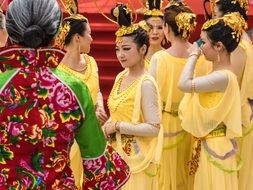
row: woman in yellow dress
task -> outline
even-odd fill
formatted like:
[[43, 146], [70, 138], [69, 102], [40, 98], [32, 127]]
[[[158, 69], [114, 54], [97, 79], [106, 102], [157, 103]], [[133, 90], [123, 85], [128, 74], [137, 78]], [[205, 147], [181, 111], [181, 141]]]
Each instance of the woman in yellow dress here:
[[[96, 115], [101, 125], [108, 119], [105, 110], [104, 111], [103, 97], [99, 89], [98, 68], [95, 59], [87, 54], [90, 52], [90, 45], [92, 41], [90, 25], [86, 22], [87, 19], [81, 15], [74, 14], [69, 17], [65, 18], [63, 24], [69, 24], [69, 31], [66, 31], [66, 35], [64, 39], [64, 48], [66, 51], [66, 56], [69, 60], [66, 61], [66, 63], [62, 63], [58, 65], [58, 69], [60, 69], [68, 73], [73, 75], [79, 79], [86, 84], [90, 92], [92, 99], [94, 105], [96, 109]], [[73, 171], [77, 187], [81, 188], [83, 177], [82, 160], [79, 148], [75, 140], [70, 151], [71, 167], [72, 171]], [[84, 49], [80, 56], [75, 55], [80, 52], [80, 49]], [[84, 39], [79, 36], [85, 33]], [[76, 42], [79, 42], [79, 46], [76, 48]]]
[[[192, 45], [188, 40], [192, 31], [195, 29], [196, 23], [196, 16], [189, 7], [182, 3], [178, 2], [171, 2], [165, 10], [164, 17], [164, 31], [166, 39], [171, 43], [171, 47], [165, 50], [159, 51], [153, 55], [151, 62], [151, 66], [149, 71], [156, 81], [157, 82], [163, 106], [162, 118], [162, 122], [164, 129], [164, 146], [163, 150], [160, 183], [160, 190], [176, 190], [180, 189], [185, 190], [190, 189], [190, 184], [188, 184], [188, 168], [187, 163], [190, 158], [190, 153], [191, 135], [183, 131], [178, 116], [178, 106], [184, 94], [176, 87], [182, 70], [189, 55], [187, 49]], [[204, 64], [204, 57], [202, 56], [198, 62], [198, 73], [206, 73], [207, 71], [206, 64]]]
[[162, 147], [163, 133], [161, 125], [161, 115], [159, 105], [159, 96], [155, 81], [147, 72], [144, 66], [144, 60], [149, 44], [147, 32], [138, 24], [131, 24], [131, 10], [126, 6], [122, 4], [118, 4], [112, 11], [112, 16], [118, 23], [120, 27], [116, 33], [116, 54], [119, 61], [125, 70], [118, 74], [108, 100], [108, 106], [110, 113], [110, 118], [103, 127], [105, 135], [109, 138], [115, 148], [127, 163], [130, 167], [131, 172], [131, 176], [129, 180], [122, 188], [122, 190], [131, 190], [135, 189], [142, 190], [158, 190], [158, 181], [159, 163]]
[[162, 2], [161, 0], [148, 0], [146, 4], [147, 8], [144, 11], [144, 19], [147, 24], [150, 28], [149, 33], [148, 31], [150, 45], [148, 49], [147, 56], [146, 54], [145, 61], [145, 68], [148, 69], [149, 69], [150, 65], [150, 61], [153, 54], [163, 49], [162, 44], [165, 40], [163, 29], [163, 14], [161, 10]]
[[[242, 32], [244, 20], [239, 13], [230, 13], [221, 18], [211, 19], [204, 23], [201, 34], [202, 45], [199, 47], [195, 43], [189, 50], [190, 54], [179, 81], [179, 88], [186, 93], [179, 106], [179, 115], [182, 122], [182, 126], [184, 130], [192, 134], [195, 138], [195, 151], [191, 161], [191, 173], [195, 174], [194, 183], [194, 190], [216, 190], [220, 189], [225, 190], [238, 190], [238, 178], [237, 173], [242, 165], [240, 158], [237, 153], [237, 143], [234, 138], [242, 136], [241, 116], [241, 110], [240, 91], [236, 76], [233, 72], [234, 68], [230, 61], [230, 54], [239, 44]], [[206, 59], [212, 61], [213, 65], [213, 70], [207, 75], [199, 77], [194, 77], [193, 75], [196, 63], [201, 51], [201, 49]]]
[[[249, 190], [253, 189], [253, 169], [252, 165], [253, 159], [253, 152], [250, 150], [253, 145], [253, 127], [251, 119], [252, 111], [249, 104], [248, 99], [253, 99], [253, 64], [252, 66], [253, 58], [253, 46], [251, 41], [245, 30], [247, 29], [247, 25], [245, 25], [240, 43], [238, 47], [232, 52], [231, 57], [231, 63], [235, 69], [235, 73], [237, 74], [241, 93], [241, 97], [243, 121], [243, 138], [238, 139], [240, 146], [240, 150], [242, 159], [244, 163], [243, 166], [239, 172], [239, 189], [245, 190]], [[225, 14], [232, 12], [239, 12], [246, 22], [248, 20], [247, 14], [249, 7], [249, 1], [245, 0], [231, 1], [217, 0], [213, 6], [214, 14], [217, 17], [223, 16]]]

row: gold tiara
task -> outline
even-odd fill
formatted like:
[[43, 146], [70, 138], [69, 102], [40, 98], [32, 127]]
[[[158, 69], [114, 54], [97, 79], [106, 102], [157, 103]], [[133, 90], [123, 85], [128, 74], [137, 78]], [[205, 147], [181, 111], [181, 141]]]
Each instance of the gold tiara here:
[[197, 23], [196, 22], [196, 15], [192, 13], [182, 12], [178, 14], [175, 18], [175, 19], [178, 29], [179, 34], [181, 31], [182, 33], [182, 37], [185, 39], [189, 38], [190, 34], [195, 28]]
[[162, 13], [163, 12], [158, 9], [154, 9], [150, 10], [149, 9], [145, 9], [144, 11], [144, 15], [155, 17], [161, 16], [162, 18], [164, 14]]
[[131, 25], [127, 27], [128, 26], [124, 26], [124, 25], [119, 28], [116, 32], [115, 34], [116, 36], [116, 42], [122, 42], [122, 38], [120, 37], [127, 35], [127, 34], [131, 34], [136, 30], [138, 29], [139, 25], [137, 24], [131, 24]]
[[224, 24], [233, 30], [232, 34], [231, 32], [232, 38], [236, 39], [237, 42], [239, 42], [242, 34], [243, 30], [247, 24], [240, 14], [238, 12], [235, 12], [227, 14], [220, 18], [211, 19], [205, 22], [202, 27], [202, 30], [205, 30], [213, 26], [214, 26], [219, 23], [220, 20], [223, 20]]

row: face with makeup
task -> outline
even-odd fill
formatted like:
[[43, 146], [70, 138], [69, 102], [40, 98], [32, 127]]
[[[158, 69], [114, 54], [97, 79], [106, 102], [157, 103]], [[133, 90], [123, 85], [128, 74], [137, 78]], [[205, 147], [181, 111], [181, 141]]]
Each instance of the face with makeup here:
[[151, 17], [146, 20], [146, 21], [150, 28], [149, 35], [149, 39], [151, 47], [153, 45], [161, 45], [161, 43], [164, 38], [163, 26], [163, 22], [162, 18], [158, 17]]
[[143, 64], [143, 61], [145, 53], [147, 48], [146, 45], [141, 46], [143, 47], [138, 47], [138, 45], [134, 42], [133, 37], [129, 36], [122, 36], [120, 42], [119, 42], [116, 43], [116, 55], [123, 68], [130, 68], [135, 66], [138, 64]]

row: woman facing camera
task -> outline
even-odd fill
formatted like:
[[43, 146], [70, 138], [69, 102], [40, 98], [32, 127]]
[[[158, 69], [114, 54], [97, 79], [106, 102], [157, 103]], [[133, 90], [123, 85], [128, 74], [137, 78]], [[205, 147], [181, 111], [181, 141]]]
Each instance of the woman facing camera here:
[[161, 116], [159, 104], [159, 94], [154, 80], [147, 72], [144, 65], [144, 61], [149, 45], [148, 35], [146, 30], [136, 24], [131, 24], [131, 10], [123, 4], [119, 4], [112, 9], [112, 15], [118, 23], [120, 27], [116, 33], [116, 54], [120, 63], [125, 70], [118, 74], [116, 78], [108, 100], [108, 106], [110, 113], [110, 118], [103, 127], [105, 135], [106, 135], [120, 154], [130, 167], [132, 174], [129, 180], [122, 189], [125, 190], [131, 190], [135, 189], [142, 190], [158, 190], [158, 183], [159, 163], [163, 138], [161, 124]]

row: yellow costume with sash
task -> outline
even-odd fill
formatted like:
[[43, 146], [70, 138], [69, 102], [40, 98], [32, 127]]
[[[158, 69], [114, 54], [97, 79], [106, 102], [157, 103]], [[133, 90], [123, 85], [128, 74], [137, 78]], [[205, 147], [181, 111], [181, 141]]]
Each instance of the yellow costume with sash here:
[[253, 153], [252, 149], [253, 145], [253, 124], [250, 120], [251, 115], [252, 111], [248, 103], [248, 98], [253, 99], [253, 45], [247, 41], [242, 39], [239, 45], [244, 50], [247, 57], [242, 79], [241, 84], [241, 99], [242, 105], [243, 133], [243, 137], [238, 140], [240, 144], [240, 152], [242, 159], [244, 163], [240, 171], [239, 172], [239, 189], [248, 190], [249, 190], [253, 189], [253, 172], [252, 167], [253, 157]]
[[[225, 92], [190, 93], [186, 93], [179, 106], [179, 115], [182, 120], [182, 125], [183, 129], [191, 134], [198, 139], [198, 147], [195, 149], [201, 156], [195, 156], [195, 163], [193, 160], [192, 170], [196, 169], [194, 184], [194, 190], [212, 190], [216, 189], [229, 190], [238, 190], [238, 182], [237, 171], [241, 168], [242, 163], [237, 153], [237, 145], [234, 138], [242, 135], [241, 118], [237, 116], [241, 114], [240, 92], [236, 76], [231, 71], [223, 70], [219, 72], [225, 72], [228, 77], [228, 84]], [[198, 162], [196, 166], [196, 161]]]
[[[190, 158], [191, 135], [182, 130], [181, 123], [178, 117], [178, 107], [180, 102], [183, 97], [184, 93], [178, 89], [178, 84], [179, 78], [187, 60], [186, 58], [181, 58], [175, 57], [163, 50], [159, 51], [153, 55], [157, 62], [156, 69], [156, 79], [161, 97], [161, 99], [163, 106], [162, 118], [162, 122], [164, 129], [164, 144], [163, 149], [161, 173], [160, 188], [162, 190], [172, 189], [173, 190], [180, 189], [184, 190], [187, 189], [188, 183], [188, 170], [187, 163]], [[203, 74], [207, 73], [210, 69], [210, 65], [205, 63], [203, 55], [199, 60], [197, 64], [197, 74]]]
[[[160, 125], [160, 130], [157, 137], [147, 137], [119, 134], [121, 133], [116, 133], [116, 136], [112, 137], [112, 144], [119, 154], [120, 154], [130, 167], [132, 174], [129, 180], [122, 188], [122, 190], [131, 190], [135, 189], [142, 190], [158, 190], [158, 177], [160, 157], [162, 151], [163, 129]], [[113, 121], [122, 121], [129, 122], [135, 124], [141, 123], [145, 122], [142, 114], [141, 101], [142, 96], [141, 91], [142, 82], [146, 80], [151, 80], [156, 87], [156, 84], [152, 76], [145, 74], [132, 82], [130, 86], [129, 86], [120, 93], [120, 86], [124, 76], [128, 71], [124, 70], [118, 75], [116, 79], [108, 100], [108, 105], [112, 122]]]
[[[93, 102], [95, 106], [97, 102], [97, 94], [99, 90], [99, 89], [98, 68], [96, 62], [93, 57], [90, 56], [86, 54], [82, 54], [85, 60], [86, 64], [86, 68], [84, 73], [81, 73], [76, 71], [69, 68], [63, 64], [59, 64], [58, 68], [76, 77], [82, 81], [86, 84], [90, 92]], [[81, 189], [82, 182], [83, 178], [83, 173], [82, 160], [79, 148], [76, 141], [75, 140], [71, 148], [70, 154], [70, 158], [71, 162], [70, 161], [71, 166], [75, 179], [76, 186], [80, 189]]]

